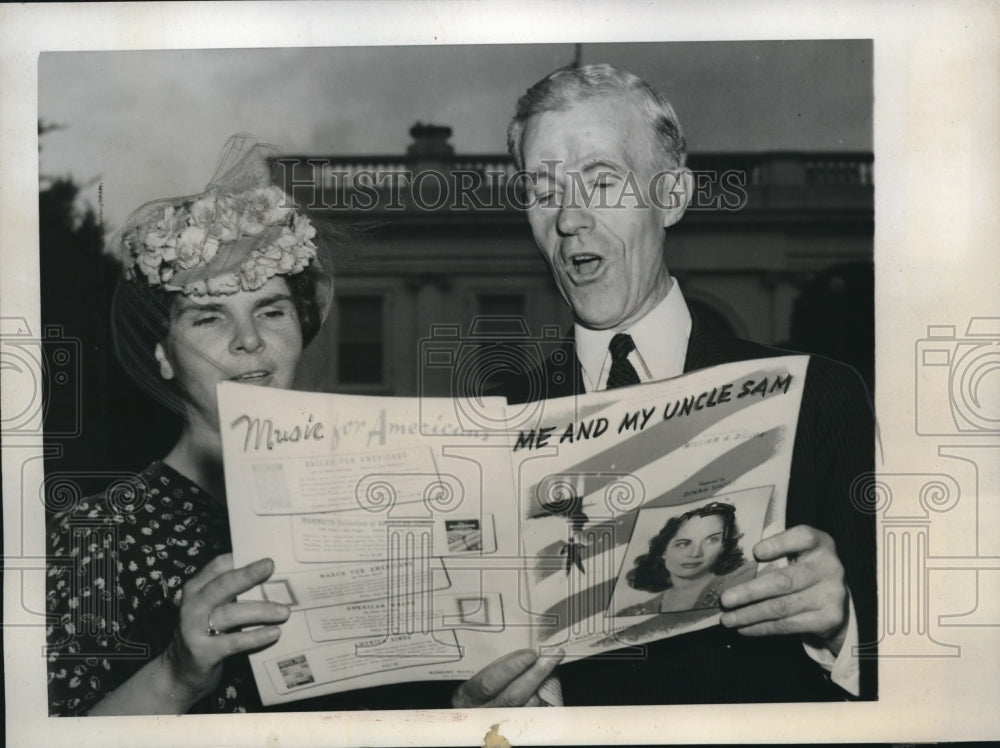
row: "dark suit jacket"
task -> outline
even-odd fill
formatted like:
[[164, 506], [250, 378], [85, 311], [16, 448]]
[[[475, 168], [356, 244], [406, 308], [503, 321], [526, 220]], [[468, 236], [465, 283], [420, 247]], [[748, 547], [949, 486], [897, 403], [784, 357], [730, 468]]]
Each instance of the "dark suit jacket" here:
[[[747, 637], [718, 625], [708, 629], [654, 642], [630, 658], [626, 649], [559, 667], [566, 705], [605, 705], [748, 702], [823, 701], [849, 698], [806, 653], [798, 636]], [[853, 368], [813, 355], [809, 363], [793, 453], [786, 514], [786, 528], [805, 523], [833, 536], [857, 615], [860, 644], [870, 646], [870, 655], [861, 661], [861, 696], [866, 699], [876, 698], [876, 579], [874, 514], [856, 508], [850, 499], [853, 480], [874, 469], [874, 418], [865, 386]], [[580, 367], [571, 350], [561, 356], [549, 357], [542, 370], [508, 379], [497, 391], [513, 402], [523, 402], [544, 383], [546, 398], [582, 393]], [[791, 353], [733, 338], [711, 337], [694, 324], [687, 351], [685, 372], [738, 360], [770, 357]]]

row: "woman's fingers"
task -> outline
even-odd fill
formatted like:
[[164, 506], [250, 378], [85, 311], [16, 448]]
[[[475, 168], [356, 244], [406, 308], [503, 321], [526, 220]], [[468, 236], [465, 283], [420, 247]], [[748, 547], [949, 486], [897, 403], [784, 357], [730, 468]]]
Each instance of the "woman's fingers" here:
[[282, 623], [287, 620], [290, 614], [290, 610], [287, 606], [271, 602], [252, 601], [222, 604], [211, 610], [206, 621], [206, 627], [210, 618], [212, 627], [223, 633], [234, 629], [252, 625], [273, 624]]
[[230, 570], [216, 576], [201, 587], [198, 591], [199, 603], [211, 609], [216, 607], [233, 599], [238, 595], [249, 590], [266, 580], [273, 573], [274, 565], [272, 559], [264, 558], [240, 568]]
[[240, 631], [222, 635], [215, 638], [217, 645], [223, 651], [220, 660], [237, 653], [261, 649], [270, 645], [280, 637], [280, 629], [276, 626], [268, 626], [247, 631]]
[[188, 582], [184, 585], [182, 598], [192, 596], [202, 589], [206, 584], [225, 572], [232, 570], [233, 566], [232, 553], [226, 553], [215, 557], [204, 567], [188, 580]]
[[[223, 554], [213, 559], [185, 585], [181, 599], [180, 620], [173, 640], [163, 656], [177, 686], [192, 694], [201, 694], [217, 677], [219, 664], [227, 657], [237, 653], [264, 648], [274, 643], [280, 636], [280, 630], [274, 624], [286, 621], [291, 611], [285, 606], [267, 601], [235, 602], [236, 596], [263, 582], [273, 573], [274, 565], [270, 559], [264, 559], [234, 570], [231, 554]], [[248, 631], [239, 630], [245, 626], [260, 626]]]
[[[195, 658], [202, 662], [218, 659], [220, 646], [231, 647], [234, 643], [228, 642], [223, 645], [212, 640], [223, 638], [209, 633], [209, 629], [222, 633], [245, 626], [280, 623], [288, 619], [289, 610], [286, 606], [264, 601], [235, 602], [237, 595], [250, 589], [268, 578], [273, 571], [273, 562], [269, 559], [262, 559], [241, 568], [232, 569], [232, 554], [224, 554], [214, 559], [188, 582], [182, 594], [180, 632], [184, 642]], [[243, 651], [242, 647], [233, 651]]]
[[[207, 610], [183, 611], [173, 653], [178, 664], [191, 679], [203, 679], [225, 658], [236, 653], [268, 646], [280, 637], [280, 629], [275, 624], [284, 622], [290, 614], [290, 609], [283, 605], [274, 603], [253, 601], [244, 603], [232, 602]], [[248, 631], [239, 630], [246, 626], [258, 627]], [[219, 634], [212, 634], [209, 630], [209, 625]]]

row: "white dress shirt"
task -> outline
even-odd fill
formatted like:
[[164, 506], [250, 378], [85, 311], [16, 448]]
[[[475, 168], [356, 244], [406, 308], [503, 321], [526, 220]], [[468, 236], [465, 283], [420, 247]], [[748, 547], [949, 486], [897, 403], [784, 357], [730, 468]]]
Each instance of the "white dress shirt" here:
[[[671, 277], [671, 286], [665, 298], [629, 329], [593, 330], [576, 324], [574, 329], [576, 350], [583, 374], [583, 384], [587, 392], [605, 390], [611, 366], [610, 341], [614, 335], [621, 332], [630, 334], [636, 348], [628, 356], [642, 383], [675, 377], [683, 373], [688, 343], [692, 326], [691, 317], [677, 281]], [[828, 672], [832, 681], [856, 697], [860, 694], [859, 660], [852, 653], [859, 642], [853, 602], [849, 600], [848, 627], [844, 644], [837, 656], [824, 647], [802, 642], [807, 654]]]
[[611, 366], [610, 341], [617, 332], [627, 332], [632, 338], [636, 348], [628, 356], [642, 383], [675, 377], [683, 373], [687, 347], [692, 324], [691, 317], [677, 282], [671, 277], [671, 287], [664, 299], [628, 330], [593, 330], [577, 324], [574, 329], [576, 352], [583, 371], [583, 383], [587, 392], [605, 390]]

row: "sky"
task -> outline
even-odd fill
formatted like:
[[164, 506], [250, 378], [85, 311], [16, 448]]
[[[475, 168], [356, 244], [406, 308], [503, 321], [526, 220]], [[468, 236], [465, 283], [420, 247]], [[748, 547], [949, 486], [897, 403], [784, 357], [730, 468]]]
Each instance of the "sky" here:
[[[228, 135], [247, 132], [285, 152], [323, 155], [402, 154], [409, 141], [408, 129], [417, 121], [452, 126], [452, 143], [459, 154], [503, 153], [506, 125], [519, 94], [550, 71], [574, 60], [573, 44], [534, 44], [89, 52], [44, 52], [39, 59], [39, 119], [63, 127], [42, 136], [39, 173], [43, 176], [70, 176], [87, 186], [82, 198], [100, 212], [107, 228], [113, 229], [135, 208], [149, 200], [200, 191], [212, 176]], [[664, 93], [678, 110], [691, 151], [792, 150], [872, 150], [872, 49], [869, 41], [703, 42], [581, 45], [582, 62], [612, 62], [634, 71]]]

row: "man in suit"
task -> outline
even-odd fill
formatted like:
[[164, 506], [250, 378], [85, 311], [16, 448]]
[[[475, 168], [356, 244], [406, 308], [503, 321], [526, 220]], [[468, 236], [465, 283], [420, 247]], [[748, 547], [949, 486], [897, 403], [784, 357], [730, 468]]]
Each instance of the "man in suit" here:
[[[681, 127], [669, 102], [636, 76], [607, 64], [557, 70], [531, 87], [521, 99], [508, 132], [508, 146], [518, 167], [530, 174], [529, 218], [534, 238], [575, 318], [574, 350], [559, 378], [552, 372], [511, 380], [503, 391], [513, 403], [528, 398], [528, 380], [565, 384], [544, 394], [553, 397], [663, 379], [715, 364], [779, 355], [784, 352], [741, 340], [712, 337], [691, 318], [680, 287], [667, 270], [667, 229], [683, 217], [693, 189]], [[850, 368], [819, 357], [810, 358], [795, 442], [784, 531], [758, 542], [752, 552], [760, 562], [786, 558], [789, 563], [724, 591], [720, 626], [651, 643], [640, 657], [594, 657], [558, 667], [565, 705], [589, 705], [828, 700], [875, 697], [875, 533], [874, 516], [850, 501], [854, 480], [873, 470], [874, 430], [870, 401], [859, 377]], [[495, 662], [456, 689], [454, 706], [510, 706], [552, 703], [547, 689], [557, 660], [522, 650]], [[869, 656], [858, 657], [860, 643]]]

